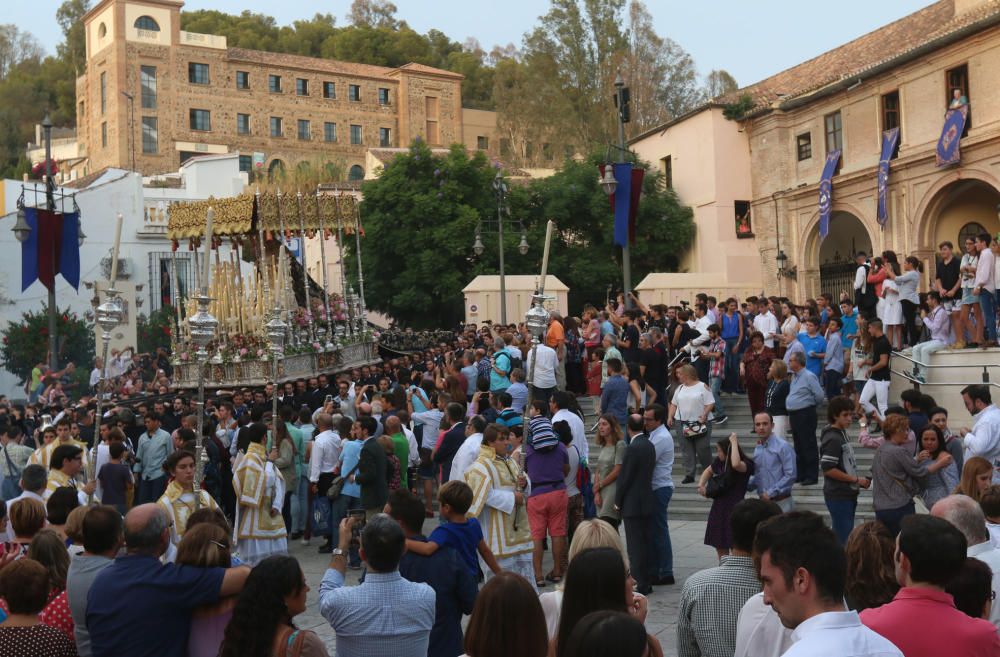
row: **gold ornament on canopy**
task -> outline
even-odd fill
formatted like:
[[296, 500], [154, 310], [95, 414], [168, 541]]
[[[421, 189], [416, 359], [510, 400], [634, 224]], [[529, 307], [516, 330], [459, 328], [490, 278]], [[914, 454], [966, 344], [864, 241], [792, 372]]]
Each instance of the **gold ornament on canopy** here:
[[[168, 208], [168, 238], [174, 240], [198, 238], [204, 234], [206, 213], [209, 207], [213, 207], [215, 214], [213, 232], [217, 235], [241, 235], [251, 233], [254, 204], [254, 194], [246, 193], [236, 197], [174, 204]], [[335, 231], [339, 228], [349, 235], [353, 233], [357, 224], [358, 203], [352, 194], [303, 194], [301, 208], [305, 217], [299, 218], [299, 206], [295, 193], [286, 193], [281, 200], [281, 209], [287, 232], [294, 234], [299, 234], [298, 227], [304, 224], [307, 233], [320, 230], [320, 219], [317, 213], [317, 203], [328, 231]], [[267, 192], [260, 194], [260, 205], [258, 214], [263, 230], [274, 232], [280, 231], [277, 193]]]

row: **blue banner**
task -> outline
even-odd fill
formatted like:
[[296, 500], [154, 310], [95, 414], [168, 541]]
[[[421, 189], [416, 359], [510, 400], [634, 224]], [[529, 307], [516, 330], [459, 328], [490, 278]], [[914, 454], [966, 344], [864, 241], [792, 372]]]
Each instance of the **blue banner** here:
[[877, 221], [884, 228], [888, 220], [887, 203], [887, 193], [890, 165], [890, 161], [899, 142], [900, 131], [898, 127], [882, 132], [882, 148], [878, 171], [877, 184], [878, 192]]
[[968, 105], [962, 105], [956, 108], [948, 110], [946, 114], [941, 136], [936, 146], [936, 166], [941, 167], [951, 165], [960, 162], [960, 140], [965, 127], [969, 109]]
[[614, 196], [614, 244], [625, 248], [629, 243], [630, 208], [632, 195], [632, 163], [617, 163], [612, 166], [617, 183]]
[[25, 207], [24, 210], [26, 221], [31, 229], [26, 240], [21, 244], [22, 250], [22, 292], [38, 279], [38, 222], [37, 209], [32, 207]]
[[60, 258], [58, 265], [59, 272], [67, 283], [77, 290], [79, 289], [80, 273], [80, 258], [78, 238], [79, 233], [78, 212], [64, 213], [61, 218], [63, 223], [61, 238], [61, 245], [59, 250]]
[[820, 183], [819, 206], [820, 215], [819, 226], [819, 234], [821, 239], [825, 238], [829, 231], [829, 225], [832, 208], [832, 178], [836, 170], [841, 154], [841, 150], [836, 150], [827, 154]]

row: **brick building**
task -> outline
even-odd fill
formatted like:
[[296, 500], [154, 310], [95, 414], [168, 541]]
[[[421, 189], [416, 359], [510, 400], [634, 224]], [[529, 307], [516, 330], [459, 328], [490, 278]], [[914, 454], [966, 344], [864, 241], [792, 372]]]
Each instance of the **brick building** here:
[[[729, 210], [711, 216], [712, 226], [697, 225], [719, 245], [701, 253], [701, 259], [732, 260], [753, 243], [764, 289], [801, 300], [827, 290], [835, 295], [851, 286], [851, 252], [893, 250], [902, 256], [913, 254], [925, 261], [925, 286], [932, 281], [937, 244], [946, 240], [959, 246], [969, 233], [1000, 230], [996, 209], [1000, 198], [1000, 3], [996, 0], [940, 0], [919, 11], [710, 104], [634, 140], [633, 147], [648, 161], [658, 162], [680, 186], [697, 168], [729, 166], [709, 200]], [[969, 100], [969, 123], [960, 141], [961, 162], [946, 167], [936, 167], [935, 150], [955, 88]], [[876, 220], [878, 171], [883, 131], [900, 127], [900, 143], [890, 162], [887, 201], [888, 219], [883, 228]], [[829, 235], [819, 239], [819, 184], [826, 154], [835, 149], [843, 150], [840, 165], [832, 180], [833, 196]], [[753, 102], [742, 121], [705, 121], [703, 117], [748, 94]], [[685, 198], [685, 188], [675, 187], [682, 202], [700, 207], [704, 198]], [[690, 143], [724, 143], [724, 148], [693, 150]], [[788, 256], [783, 271], [779, 272], [778, 251]], [[720, 287], [735, 287], [739, 279], [725, 281]], [[732, 240], [745, 227], [747, 239]]]
[[432, 145], [466, 144], [470, 148], [488, 150], [494, 142], [495, 115], [461, 108], [462, 75], [417, 64], [391, 68], [227, 47], [226, 37], [185, 32], [180, 29], [181, 0], [102, 0], [85, 15], [87, 67], [77, 81], [78, 137], [91, 172], [110, 166], [132, 168], [148, 175], [174, 170], [193, 154], [239, 152], [241, 170], [267, 172], [301, 166], [336, 168], [353, 179], [362, 178], [367, 148], [406, 146], [418, 135]]

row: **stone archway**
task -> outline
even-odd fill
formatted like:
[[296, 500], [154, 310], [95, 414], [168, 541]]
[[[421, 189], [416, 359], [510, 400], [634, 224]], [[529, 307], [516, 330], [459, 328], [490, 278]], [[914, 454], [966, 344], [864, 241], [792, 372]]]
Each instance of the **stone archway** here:
[[840, 206], [832, 211], [828, 235], [820, 240], [818, 214], [805, 230], [801, 249], [802, 263], [799, 267], [798, 290], [802, 300], [808, 297], [814, 297], [823, 292], [829, 292], [836, 300], [842, 292], [851, 292], [855, 268], [853, 258], [858, 251], [872, 252], [872, 235], [866, 223], [852, 207]]
[[939, 182], [927, 192], [918, 209], [917, 247], [923, 252], [933, 253], [942, 241], [952, 242], [957, 250], [962, 248], [960, 237], [966, 227], [977, 224], [993, 235], [1000, 231], [1000, 220], [997, 213], [1000, 202], [1000, 185], [993, 177], [977, 171], [956, 171]]

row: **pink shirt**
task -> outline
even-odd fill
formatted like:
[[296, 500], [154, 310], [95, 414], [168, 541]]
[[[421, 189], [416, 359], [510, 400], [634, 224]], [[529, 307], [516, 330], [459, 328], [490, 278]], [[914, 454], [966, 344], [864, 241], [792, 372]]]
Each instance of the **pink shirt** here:
[[955, 608], [952, 596], [937, 589], [918, 587], [904, 587], [897, 593], [892, 602], [877, 608], [862, 611], [860, 616], [862, 623], [890, 641], [908, 657], [940, 657], [944, 655], [960, 655], [964, 657], [995, 657], [1000, 654], [1000, 638], [994, 625], [987, 620], [971, 618]]

